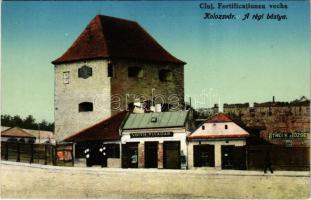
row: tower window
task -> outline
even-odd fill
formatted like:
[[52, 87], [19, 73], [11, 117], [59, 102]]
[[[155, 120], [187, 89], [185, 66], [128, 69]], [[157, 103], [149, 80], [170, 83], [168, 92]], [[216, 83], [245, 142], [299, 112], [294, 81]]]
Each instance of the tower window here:
[[173, 78], [173, 74], [171, 70], [170, 70], [163, 69], [159, 71], [159, 79], [164, 82], [167, 81], [171, 81]]
[[63, 72], [63, 83], [65, 84], [69, 84], [69, 71], [65, 71], [67, 72]]
[[113, 77], [113, 71], [114, 73], [113, 68], [113, 64], [112, 63], [108, 63], [108, 77]]
[[225, 129], [228, 129], [228, 125], [225, 125]]
[[88, 77], [92, 76], [92, 68], [84, 65], [83, 67], [82, 65], [82, 67], [78, 69], [78, 77], [81, 78], [87, 79]]
[[143, 69], [140, 67], [128, 67], [128, 77], [141, 78], [143, 77], [144, 73], [143, 74]]
[[203, 130], [205, 130], [205, 126], [203, 124], [202, 129]]
[[89, 112], [93, 111], [93, 103], [89, 102], [83, 102], [79, 104], [79, 112]]

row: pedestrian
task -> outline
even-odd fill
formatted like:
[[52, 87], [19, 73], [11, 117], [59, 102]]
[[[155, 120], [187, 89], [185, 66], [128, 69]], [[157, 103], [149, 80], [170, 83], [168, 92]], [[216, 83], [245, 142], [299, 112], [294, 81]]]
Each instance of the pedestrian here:
[[264, 162], [264, 173], [268, 172], [267, 171], [268, 168], [272, 174], [273, 173], [271, 160], [270, 153], [271, 152], [267, 151]]

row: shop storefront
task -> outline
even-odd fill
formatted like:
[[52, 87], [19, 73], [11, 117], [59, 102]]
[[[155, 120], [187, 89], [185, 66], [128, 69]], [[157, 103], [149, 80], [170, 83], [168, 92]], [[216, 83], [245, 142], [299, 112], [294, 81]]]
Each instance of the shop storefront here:
[[246, 142], [245, 138], [249, 136], [249, 133], [236, 124], [226, 115], [222, 113], [219, 113], [213, 117], [209, 120], [203, 124], [196, 130], [187, 137], [188, 145], [188, 164], [189, 168], [198, 167], [209, 167], [225, 169], [246, 169], [246, 153], [245, 148]]
[[187, 154], [186, 137], [189, 132], [188, 111], [179, 111], [175, 112], [147, 113], [131, 113], [125, 122], [122, 131], [122, 136], [121, 140], [122, 146], [122, 168], [156, 168], [175, 169], [186, 168], [186, 156]]
[[113, 116], [78, 132], [64, 139], [65, 142], [73, 142], [75, 145], [75, 163], [81, 166], [85, 165], [90, 167], [96, 165], [104, 167], [121, 167], [121, 146], [120, 137], [121, 139], [120, 130], [120, 126], [128, 114], [125, 112], [121, 112]]

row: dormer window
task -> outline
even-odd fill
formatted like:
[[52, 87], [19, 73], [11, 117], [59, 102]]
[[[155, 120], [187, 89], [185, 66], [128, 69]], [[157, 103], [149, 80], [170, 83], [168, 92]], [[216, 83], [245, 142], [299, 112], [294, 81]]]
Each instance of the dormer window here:
[[79, 104], [79, 112], [92, 112], [93, 110], [93, 103], [89, 102], [83, 102]]
[[88, 77], [92, 76], [92, 68], [85, 65], [83, 66], [82, 67], [78, 69], [78, 77], [81, 78], [87, 79]]
[[140, 67], [128, 67], [128, 77], [139, 78], [143, 78], [144, 74], [143, 69]]
[[156, 123], [157, 121], [157, 117], [152, 117], [151, 120], [152, 123]]

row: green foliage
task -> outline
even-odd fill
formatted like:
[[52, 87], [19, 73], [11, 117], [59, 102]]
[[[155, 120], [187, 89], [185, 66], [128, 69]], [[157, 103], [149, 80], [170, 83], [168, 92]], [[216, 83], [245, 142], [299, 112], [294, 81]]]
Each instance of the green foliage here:
[[50, 123], [45, 120], [43, 120], [37, 124], [35, 118], [31, 115], [28, 116], [24, 119], [23, 119], [18, 115], [12, 116], [5, 114], [6, 115], [1, 115], [1, 125], [3, 126], [14, 127], [18, 127], [28, 129], [39, 130], [54, 131], [54, 123]]

